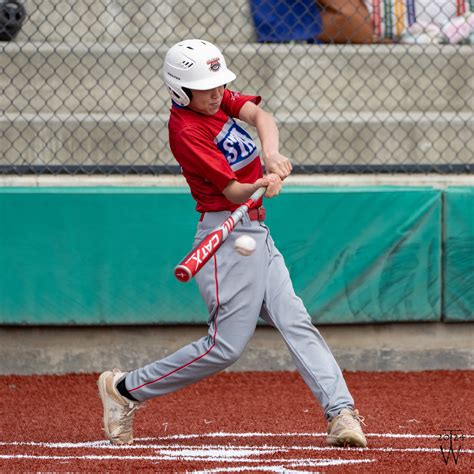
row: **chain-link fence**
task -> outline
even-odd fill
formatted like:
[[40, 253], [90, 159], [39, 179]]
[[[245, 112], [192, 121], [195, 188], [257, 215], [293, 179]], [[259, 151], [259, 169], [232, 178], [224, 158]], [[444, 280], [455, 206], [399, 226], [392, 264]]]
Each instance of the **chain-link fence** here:
[[203, 38], [219, 46], [238, 79], [229, 87], [246, 93], [263, 95], [263, 106], [274, 114], [280, 126], [281, 148], [300, 172], [474, 172], [474, 14], [474, 1], [444, 0], [429, 1], [303, 0], [129, 0], [1, 0], [0, 5], [0, 139], [0, 173], [69, 173], [86, 174], [175, 173], [179, 171], [168, 147], [167, 124], [170, 101], [161, 76], [162, 61], [169, 46], [184, 38]]

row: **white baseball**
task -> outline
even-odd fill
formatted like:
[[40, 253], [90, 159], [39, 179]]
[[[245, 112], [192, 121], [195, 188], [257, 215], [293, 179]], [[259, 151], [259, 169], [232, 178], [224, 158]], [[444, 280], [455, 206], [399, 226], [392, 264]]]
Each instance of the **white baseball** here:
[[256, 248], [256, 243], [255, 239], [248, 235], [242, 235], [237, 238], [234, 245], [235, 249], [240, 255], [244, 256], [248, 256], [252, 254]]

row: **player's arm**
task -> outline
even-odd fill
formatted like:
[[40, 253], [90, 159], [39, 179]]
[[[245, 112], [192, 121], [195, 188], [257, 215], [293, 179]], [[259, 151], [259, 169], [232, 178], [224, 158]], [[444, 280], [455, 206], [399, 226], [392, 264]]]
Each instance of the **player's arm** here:
[[282, 186], [282, 181], [278, 174], [270, 173], [259, 179], [253, 183], [242, 183], [236, 180], [231, 180], [227, 186], [223, 191], [224, 196], [230, 201], [237, 204], [246, 201], [259, 187], [266, 187], [265, 197], [270, 198], [279, 194]]
[[267, 173], [275, 173], [283, 180], [292, 172], [292, 166], [290, 160], [279, 152], [279, 133], [278, 128], [272, 114], [268, 113], [252, 102], [248, 101], [241, 108], [239, 114], [239, 119], [252, 126], [256, 127], [259, 138], [262, 145], [262, 157]]

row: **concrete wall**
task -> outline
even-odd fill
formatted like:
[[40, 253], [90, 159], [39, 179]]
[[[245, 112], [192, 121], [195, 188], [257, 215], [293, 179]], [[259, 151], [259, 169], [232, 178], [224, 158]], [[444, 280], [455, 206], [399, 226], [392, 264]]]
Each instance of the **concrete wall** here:
[[[0, 374], [32, 374], [98, 372], [116, 367], [126, 370], [131, 370], [157, 360], [206, 335], [206, 328], [202, 326], [146, 326], [142, 327], [68, 327], [0, 327]], [[347, 370], [377, 371], [450, 370], [474, 370], [474, 323], [413, 323], [408, 324], [386, 324], [355, 326], [323, 326], [319, 328], [341, 367]], [[229, 370], [235, 371], [250, 370], [296, 370], [283, 339], [275, 329], [268, 327], [258, 327], [242, 356]]]

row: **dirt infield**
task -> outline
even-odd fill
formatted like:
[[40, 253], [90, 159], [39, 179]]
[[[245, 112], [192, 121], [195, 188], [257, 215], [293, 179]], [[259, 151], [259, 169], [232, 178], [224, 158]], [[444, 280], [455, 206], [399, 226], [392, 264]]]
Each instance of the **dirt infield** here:
[[116, 448], [104, 440], [101, 428], [101, 407], [96, 388], [97, 375], [39, 376], [0, 376], [0, 471], [100, 472], [114, 470], [123, 471], [211, 473], [228, 472], [273, 472], [277, 473], [326, 472], [474, 472], [474, 371], [433, 371], [427, 372], [344, 373], [364, 420], [369, 446], [365, 449], [329, 448], [325, 442], [326, 423], [319, 406], [298, 374], [291, 372], [257, 372], [223, 373], [173, 394], [148, 402], [136, 415], [134, 445]]

